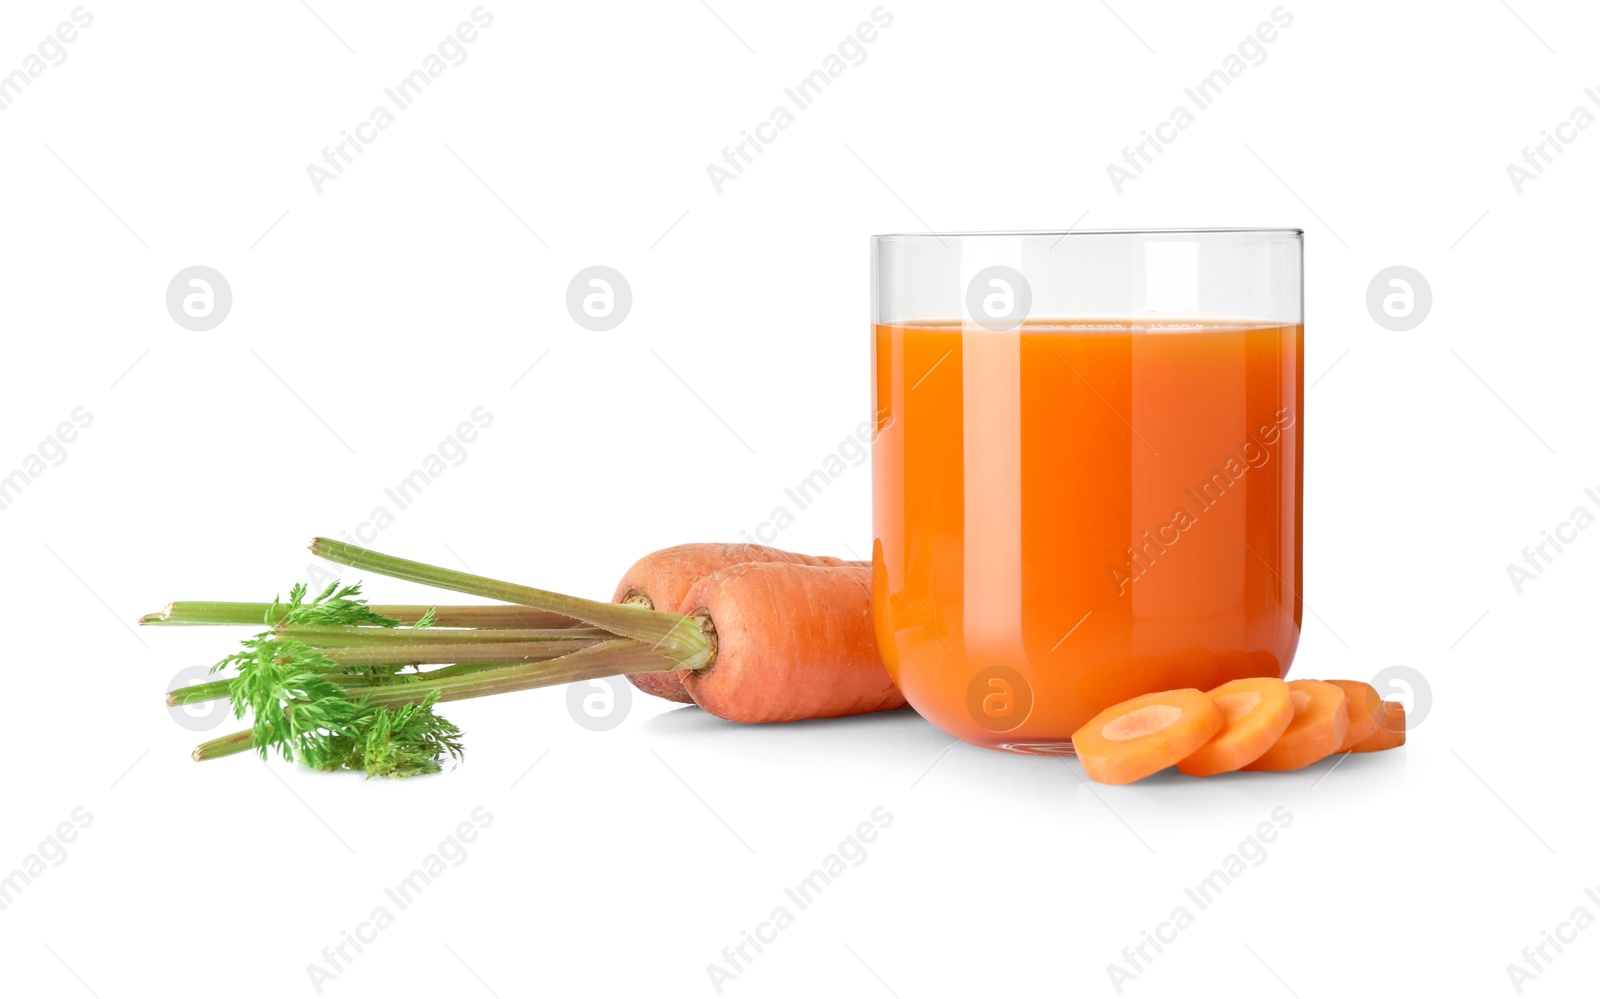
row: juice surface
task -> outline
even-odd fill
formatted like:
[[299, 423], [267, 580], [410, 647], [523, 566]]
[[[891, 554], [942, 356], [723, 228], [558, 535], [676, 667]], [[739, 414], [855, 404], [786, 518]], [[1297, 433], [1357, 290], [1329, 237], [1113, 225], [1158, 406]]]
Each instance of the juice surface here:
[[930, 721], [969, 742], [1020, 751], [1068, 752], [1071, 732], [1112, 703], [1155, 690], [1212, 686], [1241, 676], [1279, 676], [1286, 673], [1300, 634], [1302, 327], [1202, 321], [1033, 320], [1005, 334], [952, 322], [881, 325], [875, 328], [874, 613], [880, 651], [909, 702]]

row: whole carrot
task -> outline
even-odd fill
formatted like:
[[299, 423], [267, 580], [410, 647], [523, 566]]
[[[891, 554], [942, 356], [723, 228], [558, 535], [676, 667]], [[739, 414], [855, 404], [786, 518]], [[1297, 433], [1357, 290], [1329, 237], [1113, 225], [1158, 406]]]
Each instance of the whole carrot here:
[[[680, 579], [716, 559], [756, 554], [771, 559], [725, 566], [693, 583], [670, 612], [631, 602], [600, 602], [420, 563], [320, 537], [311, 546], [315, 555], [356, 568], [507, 603], [497, 608], [392, 609], [414, 620], [411, 626], [366, 604], [358, 586], [331, 585], [314, 597], [303, 585], [269, 605], [180, 602], [143, 622], [170, 624], [243, 624], [253, 620], [268, 626], [215, 667], [237, 673], [170, 693], [172, 705], [228, 697], [239, 717], [253, 716], [253, 728], [206, 742], [193, 752], [198, 761], [254, 750], [264, 755], [271, 750], [321, 769], [351, 768], [386, 777], [436, 772], [446, 756], [460, 756], [460, 731], [435, 711], [444, 702], [618, 675], [679, 672], [689, 697], [707, 711], [733, 721], [758, 722], [822, 718], [893, 709], [905, 705], [878, 654], [871, 620], [870, 567], [743, 546], [685, 546], [658, 565], [653, 603], [684, 587]], [[532, 623], [559, 627], [508, 627]]]
[[907, 703], [889, 676], [876, 647], [871, 608], [871, 569], [860, 565], [823, 566], [778, 562], [733, 565], [701, 579], [684, 597], [678, 608], [715, 640], [714, 652], [707, 666], [683, 673], [684, 688], [700, 707], [722, 718], [749, 723], [837, 717], [902, 708]]
[[[692, 543], [677, 545], [654, 552], [640, 559], [627, 571], [615, 590], [613, 602], [669, 611], [676, 609], [690, 589], [703, 578], [728, 567], [746, 563], [783, 563], [816, 566], [864, 565], [826, 556], [808, 556], [760, 545], [744, 543]], [[629, 674], [627, 678], [639, 689], [656, 696], [683, 703], [692, 703], [693, 699], [685, 689], [685, 670]]]

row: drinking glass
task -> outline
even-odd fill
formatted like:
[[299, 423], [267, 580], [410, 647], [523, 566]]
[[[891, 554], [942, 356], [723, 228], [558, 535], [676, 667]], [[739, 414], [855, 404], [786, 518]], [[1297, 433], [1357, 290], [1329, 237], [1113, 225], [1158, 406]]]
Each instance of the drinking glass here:
[[874, 371], [874, 623], [882, 656], [911, 706], [943, 730], [977, 745], [1022, 753], [1071, 753], [1071, 734], [1103, 708], [1139, 694], [1287, 673], [1300, 634], [1303, 402], [1302, 231], [1293, 228], [880, 235], [872, 240]]

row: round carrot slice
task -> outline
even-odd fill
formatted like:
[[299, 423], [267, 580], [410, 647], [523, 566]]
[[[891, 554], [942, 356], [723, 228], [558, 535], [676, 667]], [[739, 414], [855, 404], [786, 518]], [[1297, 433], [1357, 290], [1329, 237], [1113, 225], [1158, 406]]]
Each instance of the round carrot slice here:
[[1209, 741], [1224, 725], [1223, 713], [1210, 697], [1195, 688], [1145, 694], [1105, 709], [1072, 735], [1074, 749], [1087, 774], [1097, 782], [1118, 785], [1133, 782], [1181, 761]]
[[1278, 740], [1293, 719], [1294, 714], [1289, 685], [1277, 677], [1253, 677], [1233, 680], [1210, 690], [1207, 694], [1223, 713], [1226, 726], [1208, 742], [1176, 765], [1180, 771], [1191, 776], [1207, 776], [1236, 770], [1257, 759]]
[[1382, 699], [1371, 685], [1360, 681], [1340, 680], [1330, 680], [1326, 682], [1339, 687], [1345, 692], [1349, 726], [1344, 741], [1336, 752], [1346, 752], [1378, 731], [1382, 713]]
[[1288, 683], [1294, 717], [1279, 739], [1256, 760], [1240, 768], [1247, 771], [1274, 771], [1295, 770], [1309, 765], [1337, 751], [1343, 742], [1349, 726], [1345, 692], [1335, 684], [1314, 680], [1296, 680]]
[[1348, 748], [1352, 752], [1369, 752], [1389, 749], [1404, 745], [1406, 738], [1406, 714], [1404, 706], [1398, 702], [1382, 701], [1379, 716], [1379, 723], [1375, 732], [1363, 741]]

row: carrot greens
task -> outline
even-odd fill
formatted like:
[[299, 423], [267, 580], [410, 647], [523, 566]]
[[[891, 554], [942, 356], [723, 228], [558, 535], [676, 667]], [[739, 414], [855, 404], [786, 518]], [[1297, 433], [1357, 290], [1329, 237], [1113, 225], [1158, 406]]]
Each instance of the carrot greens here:
[[504, 605], [466, 606], [368, 605], [358, 584], [331, 583], [313, 598], [304, 584], [292, 586], [288, 600], [268, 603], [176, 602], [139, 620], [144, 625], [265, 625], [211, 669], [220, 678], [169, 692], [168, 704], [183, 705], [226, 697], [238, 719], [251, 718], [251, 728], [204, 743], [193, 751], [197, 761], [253, 750], [265, 759], [271, 753], [319, 770], [351, 769], [371, 776], [402, 777], [438, 772], [447, 758], [462, 759], [461, 730], [435, 710], [441, 702], [628, 673], [699, 667], [711, 659], [712, 640], [687, 618], [643, 608], [592, 601], [426, 565], [326, 539], [315, 539], [311, 551], [328, 560], [402, 579], [511, 603]]

